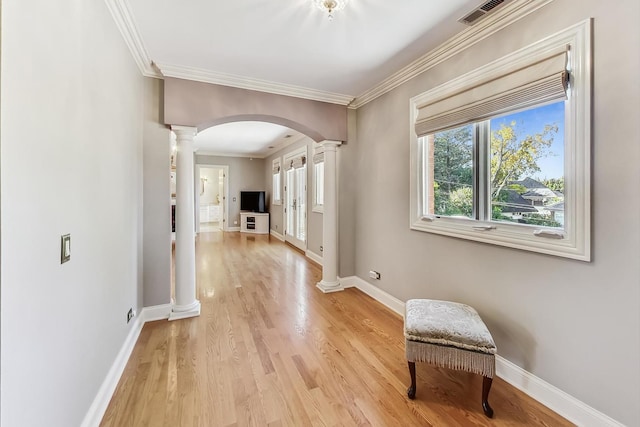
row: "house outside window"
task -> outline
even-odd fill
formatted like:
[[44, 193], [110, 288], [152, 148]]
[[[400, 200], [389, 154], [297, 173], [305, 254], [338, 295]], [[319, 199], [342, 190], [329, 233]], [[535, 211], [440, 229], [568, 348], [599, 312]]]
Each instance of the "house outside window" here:
[[314, 212], [323, 213], [324, 197], [324, 147], [317, 147], [314, 151], [313, 161], [314, 165], [313, 189], [313, 206], [312, 211]]
[[588, 261], [590, 257], [590, 75], [590, 25], [587, 21], [435, 88], [412, 99], [411, 184], [411, 229]]
[[273, 178], [272, 183], [272, 205], [282, 205], [281, 186], [282, 188], [281, 181], [281, 167], [280, 158], [278, 158], [273, 160], [272, 167]]

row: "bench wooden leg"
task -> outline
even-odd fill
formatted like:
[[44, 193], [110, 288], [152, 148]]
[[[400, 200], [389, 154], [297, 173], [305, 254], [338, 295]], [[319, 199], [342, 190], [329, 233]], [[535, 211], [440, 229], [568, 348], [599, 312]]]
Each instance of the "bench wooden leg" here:
[[408, 365], [411, 379], [411, 384], [407, 391], [407, 396], [408, 394], [409, 399], [414, 399], [416, 394], [416, 379], [415, 366], [415, 362], [408, 361]]
[[485, 415], [489, 418], [493, 418], [493, 410], [490, 406], [488, 401], [488, 397], [492, 384], [492, 378], [488, 377], [483, 377], [482, 398], [482, 407]]

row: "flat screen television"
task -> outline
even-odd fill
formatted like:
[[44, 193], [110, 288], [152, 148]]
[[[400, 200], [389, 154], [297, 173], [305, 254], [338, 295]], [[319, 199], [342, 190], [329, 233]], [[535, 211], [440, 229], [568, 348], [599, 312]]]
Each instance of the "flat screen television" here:
[[262, 213], [266, 212], [265, 207], [265, 191], [241, 191], [240, 196], [240, 211], [249, 211], [253, 212]]

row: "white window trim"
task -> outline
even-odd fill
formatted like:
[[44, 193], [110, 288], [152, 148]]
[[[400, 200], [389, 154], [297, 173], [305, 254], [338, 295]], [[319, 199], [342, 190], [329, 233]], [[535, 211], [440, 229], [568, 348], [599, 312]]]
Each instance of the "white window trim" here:
[[272, 162], [271, 174], [272, 178], [272, 193], [273, 191], [273, 178], [276, 174], [272, 172], [275, 167], [278, 163], [280, 167], [279, 176], [280, 191], [279, 194], [280, 198], [275, 200], [272, 196], [271, 204], [274, 205], [282, 205], [283, 191], [282, 166], [283, 164], [280, 157], [276, 157]]
[[[410, 100], [410, 229], [525, 250], [590, 262], [590, 204], [591, 106], [591, 20], [586, 20], [578, 24], [432, 89]], [[567, 45], [571, 46], [569, 65], [571, 73], [571, 92], [565, 112], [565, 228], [562, 238], [552, 238], [558, 237], [553, 228], [495, 222], [488, 222], [423, 214], [425, 180], [422, 176], [422, 154], [415, 127], [419, 107], [430, 99], [470, 87], [492, 76], [500, 76], [516, 69], [532, 55]]]
[[[316, 170], [316, 165], [318, 165], [314, 163], [313, 174], [313, 203], [312, 212], [321, 213], [321, 215], [324, 211], [324, 205], [322, 204], [318, 204], [316, 199], [317, 193], [317, 188], [318, 182]], [[323, 170], [324, 168], [324, 161], [320, 163], [317, 164], [322, 164]], [[323, 184], [324, 186], [324, 181]]]

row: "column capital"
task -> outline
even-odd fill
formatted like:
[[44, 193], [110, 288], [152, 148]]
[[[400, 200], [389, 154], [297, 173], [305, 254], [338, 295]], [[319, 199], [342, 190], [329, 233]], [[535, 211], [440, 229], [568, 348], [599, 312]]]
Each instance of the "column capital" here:
[[177, 137], [180, 138], [187, 137], [191, 136], [192, 138], [196, 136], [197, 134], [197, 127], [185, 126], [175, 125], [171, 125], [171, 130], [175, 132]]
[[335, 151], [336, 150], [338, 146], [342, 145], [344, 143], [341, 141], [329, 140], [325, 140], [321, 142], [318, 143], [322, 146], [327, 150], [327, 149]]

